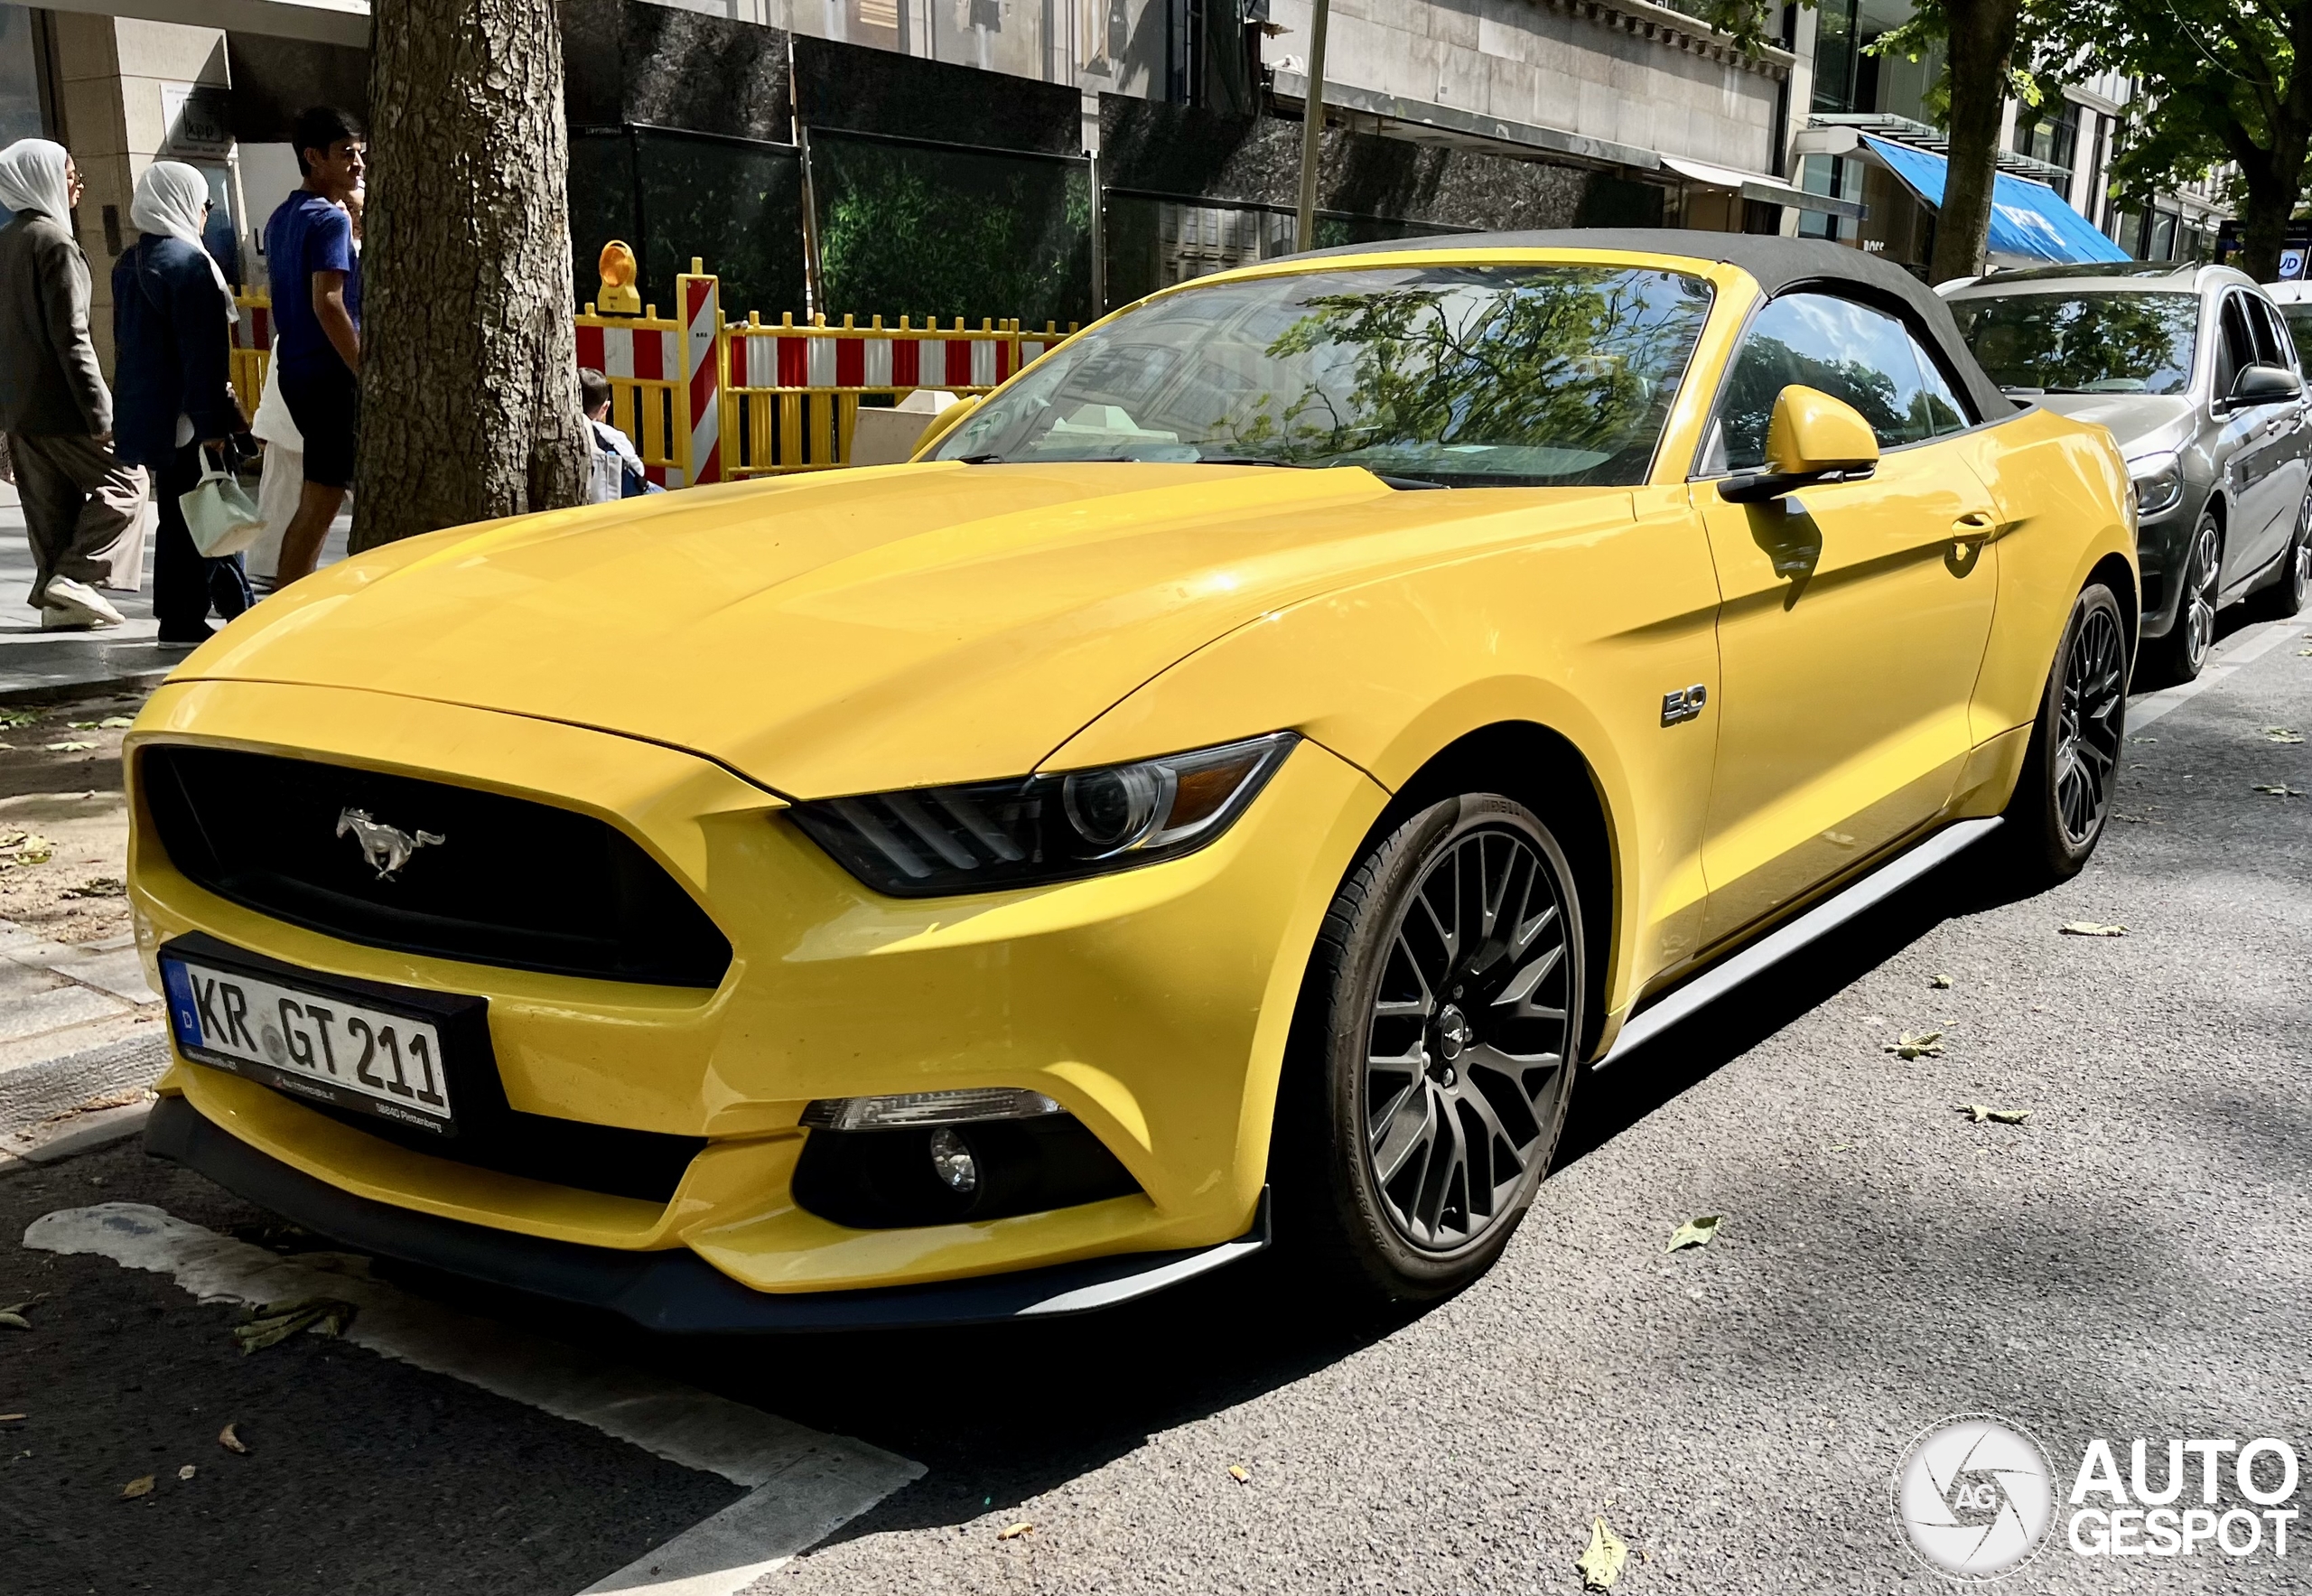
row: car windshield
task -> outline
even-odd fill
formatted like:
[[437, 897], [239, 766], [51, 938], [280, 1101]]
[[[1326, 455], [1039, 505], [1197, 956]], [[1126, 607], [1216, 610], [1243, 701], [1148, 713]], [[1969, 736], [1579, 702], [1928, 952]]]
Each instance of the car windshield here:
[[1071, 341], [956, 428], [934, 458], [974, 462], [1195, 462], [1310, 466], [1362, 465], [1386, 476], [1448, 485], [1634, 485], [1644, 480], [1674, 392], [1711, 302], [1701, 279], [1675, 272], [1567, 266], [1452, 266], [1315, 271], [1216, 284], [1165, 296]]
[[1956, 299], [1949, 306], [1977, 361], [2001, 388], [2061, 394], [2180, 394], [2190, 387], [2200, 301], [2189, 292], [2116, 292], [2018, 294]]

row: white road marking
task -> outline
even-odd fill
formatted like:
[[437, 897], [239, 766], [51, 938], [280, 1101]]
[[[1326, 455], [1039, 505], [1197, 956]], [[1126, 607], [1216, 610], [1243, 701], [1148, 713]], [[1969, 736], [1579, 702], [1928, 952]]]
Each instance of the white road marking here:
[[2221, 685], [2229, 676], [2274, 649], [2307, 622], [2304, 616], [2242, 630], [2221, 644], [2194, 681], [2140, 695], [2129, 703], [2125, 718], [2128, 731], [2133, 732], [2152, 723], [2196, 695]]
[[359, 1310], [345, 1338], [357, 1345], [592, 1427], [685, 1467], [713, 1472], [750, 1490], [747, 1496], [589, 1590], [646, 1596], [730, 1596], [926, 1471], [920, 1464], [850, 1438], [828, 1435], [785, 1419], [497, 1322], [424, 1301], [367, 1275], [366, 1260], [340, 1254], [280, 1255], [207, 1230], [145, 1204], [107, 1203], [46, 1214], [28, 1227], [23, 1244], [32, 1249], [105, 1256], [128, 1267], [163, 1274], [201, 1299], [257, 1303], [323, 1294], [354, 1302]]

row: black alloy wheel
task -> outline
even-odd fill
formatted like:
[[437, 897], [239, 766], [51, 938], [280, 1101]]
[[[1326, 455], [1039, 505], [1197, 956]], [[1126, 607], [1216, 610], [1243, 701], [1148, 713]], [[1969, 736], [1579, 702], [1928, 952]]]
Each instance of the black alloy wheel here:
[[2194, 530], [2185, 563], [2183, 585], [2175, 621], [2168, 634], [2146, 652], [2147, 676], [2156, 677], [2159, 685], [2178, 685], [2195, 679], [2205, 663], [2215, 639], [2222, 543], [2220, 527], [2213, 511], [2205, 512]]
[[2123, 742], [2129, 671], [2129, 642], [2122, 612], [2112, 589], [2099, 582], [2088, 586], [2077, 599], [2057, 651], [2018, 783], [2006, 813], [2009, 848], [2030, 876], [2049, 884], [2075, 875], [2092, 854], [2109, 822]]
[[1405, 1302], [1445, 1295], [1482, 1274], [1506, 1244], [1550, 1164], [1569, 1106], [1584, 1008], [1584, 947], [1572, 873], [1558, 841], [1532, 810], [1499, 795], [1472, 794], [1441, 801], [1410, 818], [1366, 855], [1337, 898], [1320, 934], [1304, 997], [1295, 1063], [1307, 1090], [1287, 1096], [1279, 1136], [1291, 1189], [1279, 1190], [1280, 1211], [1302, 1218], [1299, 1239], [1333, 1274], [1371, 1293]]

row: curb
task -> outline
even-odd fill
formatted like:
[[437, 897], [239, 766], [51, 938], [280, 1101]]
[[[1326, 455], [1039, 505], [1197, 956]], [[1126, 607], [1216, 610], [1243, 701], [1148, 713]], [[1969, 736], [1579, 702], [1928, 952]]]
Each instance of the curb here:
[[[69, 1139], [78, 1142], [82, 1125], [52, 1123], [99, 1097], [150, 1089], [170, 1066], [170, 1050], [164, 1035], [118, 1041], [54, 1059], [0, 1070], [0, 1164], [14, 1157], [62, 1156], [50, 1151]], [[122, 1109], [109, 1108], [79, 1118], [109, 1120], [122, 1116]], [[147, 1104], [132, 1104], [141, 1116]]]

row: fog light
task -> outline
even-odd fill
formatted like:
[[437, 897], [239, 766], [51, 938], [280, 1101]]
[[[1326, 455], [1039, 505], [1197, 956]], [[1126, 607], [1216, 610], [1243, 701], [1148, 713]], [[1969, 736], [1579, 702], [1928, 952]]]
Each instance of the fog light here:
[[883, 1097], [813, 1100], [801, 1115], [801, 1125], [816, 1129], [844, 1131], [900, 1128], [967, 1122], [1035, 1118], [1061, 1112], [1058, 1103], [1039, 1093], [1023, 1088], [993, 1087], [905, 1094]]
[[933, 1132], [928, 1143], [934, 1171], [947, 1187], [959, 1193], [971, 1193], [978, 1185], [978, 1173], [974, 1159], [962, 1137], [952, 1129], [943, 1127]]

